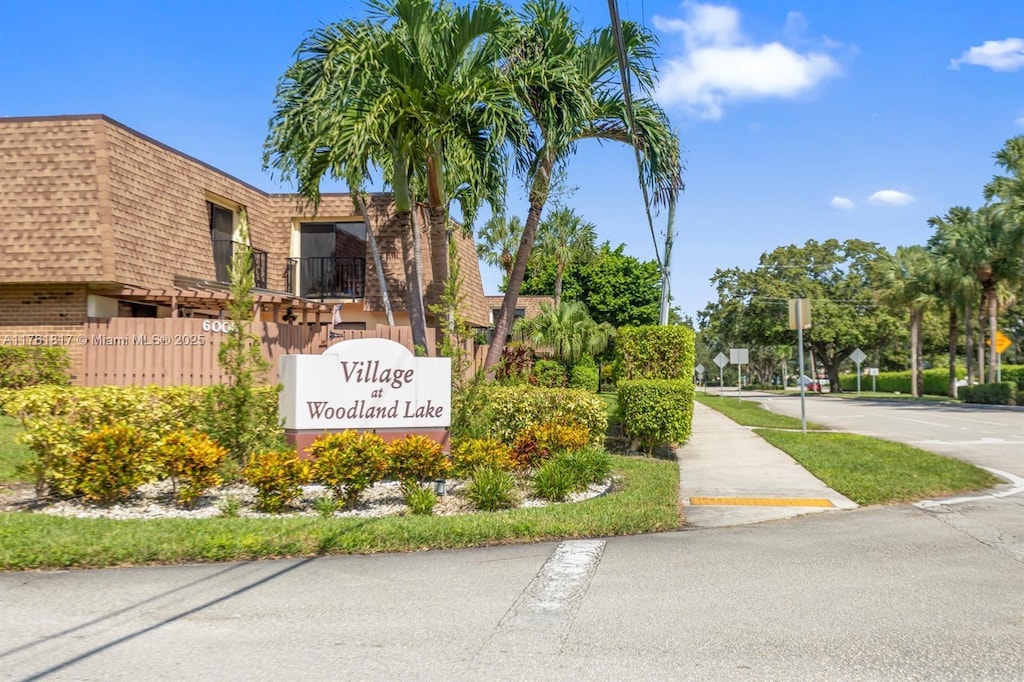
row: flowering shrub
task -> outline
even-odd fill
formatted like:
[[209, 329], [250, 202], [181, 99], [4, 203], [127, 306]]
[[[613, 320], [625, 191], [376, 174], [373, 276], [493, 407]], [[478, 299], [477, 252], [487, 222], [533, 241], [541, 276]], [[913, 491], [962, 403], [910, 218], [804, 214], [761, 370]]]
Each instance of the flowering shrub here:
[[242, 471], [243, 478], [257, 490], [257, 507], [262, 511], [273, 513], [280, 512], [292, 501], [300, 495], [302, 485], [309, 480], [309, 468], [306, 462], [300, 460], [294, 451], [286, 450], [254, 454], [249, 463]]
[[452, 446], [451, 451], [454, 475], [460, 478], [468, 478], [477, 467], [488, 467], [504, 471], [508, 471], [514, 468], [511, 448], [495, 438], [467, 438], [456, 441]]
[[587, 446], [589, 438], [586, 428], [576, 424], [564, 424], [549, 422], [538, 425], [532, 425], [518, 434], [512, 447], [513, 461], [517, 468], [531, 468], [536, 466], [542, 461], [551, 457], [554, 453], [579, 449]]
[[606, 404], [594, 393], [575, 389], [547, 389], [525, 385], [513, 386], [495, 386], [489, 385], [480, 390], [491, 416], [487, 436], [498, 438], [508, 444], [513, 443], [518, 433], [531, 425], [548, 422], [580, 424], [587, 428], [589, 441], [593, 445], [603, 445], [607, 426]]
[[59, 479], [53, 481], [51, 486], [61, 492], [81, 496], [84, 500], [106, 505], [126, 499], [136, 488], [158, 478], [158, 470], [153, 455], [153, 441], [141, 429], [125, 424], [111, 424], [84, 435], [80, 447], [64, 460], [66, 467]]
[[313, 457], [312, 474], [315, 482], [331, 487], [339, 497], [343, 498], [349, 507], [355, 506], [362, 492], [367, 488], [384, 477], [388, 466], [388, 459], [384, 441], [374, 433], [348, 430], [340, 433], [327, 434], [316, 439], [306, 451]]
[[196, 499], [207, 489], [220, 485], [222, 481], [217, 471], [228, 455], [228, 451], [214, 442], [206, 435], [198, 432], [178, 431], [172, 433], [160, 441], [158, 449], [158, 460], [163, 473], [172, 479], [176, 500], [188, 509], [192, 508]]
[[388, 463], [387, 470], [388, 475], [404, 483], [420, 481], [428, 481], [444, 479], [449, 471], [451, 466], [439, 443], [428, 437], [420, 435], [409, 435], [403, 438], [392, 441], [385, 446]]

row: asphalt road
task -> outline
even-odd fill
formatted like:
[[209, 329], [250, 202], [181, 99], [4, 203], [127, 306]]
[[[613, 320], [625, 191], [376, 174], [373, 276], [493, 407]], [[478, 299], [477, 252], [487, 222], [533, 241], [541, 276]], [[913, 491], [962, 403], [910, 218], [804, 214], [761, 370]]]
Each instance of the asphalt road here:
[[[907, 443], [934, 452], [963, 459], [975, 464], [1008, 472], [1018, 476], [1024, 476], [1024, 409], [987, 407], [914, 401], [850, 399], [834, 398], [825, 395], [807, 397], [806, 402], [807, 420], [837, 429]], [[743, 394], [749, 398], [757, 400], [776, 413], [800, 417], [800, 400], [798, 395]]]

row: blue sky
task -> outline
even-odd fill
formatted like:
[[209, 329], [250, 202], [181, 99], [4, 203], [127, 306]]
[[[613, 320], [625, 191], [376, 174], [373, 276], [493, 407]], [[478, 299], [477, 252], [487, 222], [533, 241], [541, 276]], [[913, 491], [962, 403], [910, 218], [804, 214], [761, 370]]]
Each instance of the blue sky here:
[[[927, 240], [927, 218], [958, 204], [979, 205], [982, 186], [996, 170], [991, 155], [1011, 136], [1024, 133], [1024, 4], [1016, 0], [962, 0], [823, 2], [760, 0], [713, 3], [620, 0], [620, 15], [650, 27], [661, 40], [659, 97], [683, 139], [687, 188], [679, 209], [672, 281], [675, 303], [691, 316], [715, 295], [707, 281], [717, 267], [753, 267], [762, 251], [808, 239], [863, 238], [891, 247]], [[266, 190], [286, 190], [261, 170], [261, 153], [276, 83], [305, 32], [321, 23], [363, 14], [361, 2], [178, 1], [7, 3], [0, 26], [0, 116], [101, 112]], [[569, 168], [569, 184], [580, 188], [568, 202], [597, 227], [598, 235], [642, 258], [654, 257], [631, 153], [626, 148], [584, 144]], [[580, 18], [590, 27], [608, 23], [607, 3], [601, 0], [575, 2]], [[510, 186], [511, 209], [526, 215], [521, 186]], [[497, 272], [484, 268], [485, 288], [494, 293], [500, 280]]]

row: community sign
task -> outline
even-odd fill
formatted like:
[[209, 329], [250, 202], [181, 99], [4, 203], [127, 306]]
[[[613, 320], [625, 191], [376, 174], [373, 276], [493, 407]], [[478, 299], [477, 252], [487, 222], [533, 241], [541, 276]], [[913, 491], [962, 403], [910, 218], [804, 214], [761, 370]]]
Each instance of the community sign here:
[[283, 387], [279, 402], [279, 413], [288, 431], [363, 429], [401, 429], [444, 428], [451, 425], [451, 362], [449, 358], [417, 358], [401, 344], [387, 339], [357, 339], [337, 343], [320, 355], [286, 355], [281, 357], [280, 377]]

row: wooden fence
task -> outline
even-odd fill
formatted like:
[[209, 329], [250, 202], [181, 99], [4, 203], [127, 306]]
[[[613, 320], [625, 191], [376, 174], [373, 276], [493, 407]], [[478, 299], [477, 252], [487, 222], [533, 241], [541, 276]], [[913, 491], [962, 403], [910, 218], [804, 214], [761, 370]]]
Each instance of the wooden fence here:
[[[113, 318], [87, 321], [81, 342], [84, 346], [83, 366], [76, 383], [86, 386], [117, 385], [210, 385], [227, 380], [216, 358], [231, 322], [226, 320], [175, 318]], [[332, 332], [327, 324], [291, 325], [268, 322], [252, 322], [250, 329], [260, 338], [264, 357], [272, 364], [267, 378], [271, 383], [278, 382], [279, 357], [286, 354], [319, 354], [331, 344], [344, 340], [363, 338], [385, 338], [396, 341], [413, 350], [411, 328], [379, 325], [373, 330], [360, 331], [348, 330]], [[434, 348], [434, 330], [428, 329], [428, 346]]]

